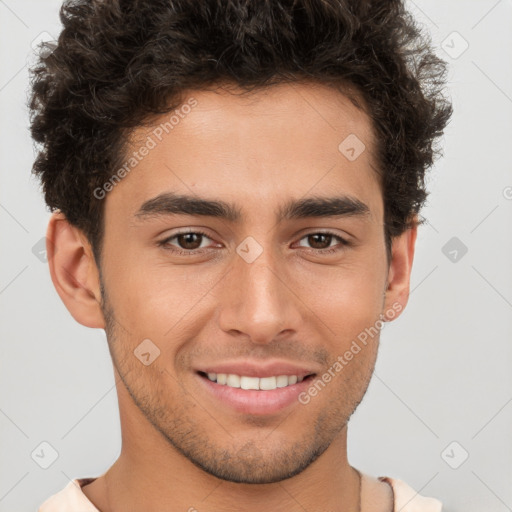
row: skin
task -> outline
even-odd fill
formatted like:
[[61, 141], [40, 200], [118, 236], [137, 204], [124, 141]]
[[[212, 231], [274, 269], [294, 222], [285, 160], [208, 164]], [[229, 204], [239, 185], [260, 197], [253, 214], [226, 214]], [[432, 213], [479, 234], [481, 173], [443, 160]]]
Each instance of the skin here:
[[[203, 364], [232, 360], [276, 359], [312, 366], [321, 376], [366, 328], [373, 326], [382, 314], [387, 322], [397, 318], [407, 303], [416, 236], [416, 226], [393, 239], [391, 261], [386, 258], [383, 199], [373, 159], [374, 137], [370, 118], [343, 94], [326, 86], [309, 83], [283, 84], [242, 97], [228, 89], [188, 91], [198, 103], [105, 198], [105, 231], [100, 274], [85, 236], [58, 211], [51, 216], [47, 234], [51, 277], [59, 295], [77, 323], [106, 331], [116, 379], [122, 431], [121, 456], [106, 473], [82, 489], [100, 511], [171, 510], [196, 511], [327, 510], [341, 512], [358, 510], [359, 477], [347, 458], [347, 422], [366, 392], [375, 365], [379, 341], [378, 334], [307, 404], [294, 403], [279, 413], [263, 416], [238, 413], [208, 396], [194, 369]], [[133, 217], [143, 202], [163, 192], [172, 192], [235, 203], [244, 214], [239, 223], [212, 217], [173, 215], [154, 217], [143, 222]], [[368, 205], [369, 214], [276, 221], [275, 212], [288, 200], [312, 196], [350, 195]], [[157, 244], [184, 228], [204, 230], [209, 235], [195, 240], [205, 252], [191, 256], [180, 256]], [[264, 252], [250, 265], [237, 254], [236, 247], [249, 235], [257, 241]], [[355, 161], [349, 161], [337, 147], [352, 132], [367, 148]], [[160, 356], [145, 367], [132, 351], [147, 337], [160, 349]], [[381, 511], [392, 510], [389, 484], [375, 480], [371, 492], [382, 496]], [[138, 128], [132, 135], [133, 148], [138, 148], [154, 128]], [[306, 236], [329, 230], [351, 242], [343, 247], [335, 237], [319, 240]], [[174, 237], [167, 246], [187, 251], [186, 240]], [[339, 248], [334, 254], [322, 254], [322, 249]]]

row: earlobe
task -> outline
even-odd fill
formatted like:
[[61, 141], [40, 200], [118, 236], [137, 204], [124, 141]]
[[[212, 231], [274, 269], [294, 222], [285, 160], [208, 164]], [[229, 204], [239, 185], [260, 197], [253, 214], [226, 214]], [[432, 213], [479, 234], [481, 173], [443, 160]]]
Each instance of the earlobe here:
[[64, 214], [60, 212], [54, 212], [51, 217], [47, 228], [46, 239], [47, 254], [51, 278], [57, 292], [68, 310], [76, 321], [85, 326], [95, 328], [104, 328], [105, 324], [100, 305], [101, 297], [100, 290], [99, 273], [93, 256], [92, 249], [86, 238], [79, 229], [69, 224]]
[[392, 255], [388, 275], [387, 288], [385, 292], [385, 297], [383, 315], [384, 321], [391, 321], [399, 316], [407, 304], [410, 290], [410, 278], [414, 256], [416, 238], [417, 236], [417, 223], [415, 217], [413, 225], [401, 234], [393, 239], [392, 246]]

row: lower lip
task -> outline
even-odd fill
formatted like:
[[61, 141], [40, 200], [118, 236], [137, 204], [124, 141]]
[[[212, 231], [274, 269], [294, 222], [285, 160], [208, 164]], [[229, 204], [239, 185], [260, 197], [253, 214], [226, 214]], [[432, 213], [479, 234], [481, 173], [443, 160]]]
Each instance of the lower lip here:
[[219, 384], [210, 380], [205, 376], [197, 374], [200, 380], [208, 391], [217, 399], [231, 408], [240, 413], [262, 415], [267, 415], [279, 412], [294, 403], [299, 403], [298, 397], [303, 391], [309, 387], [312, 376], [307, 377], [301, 382], [281, 388], [277, 388], [273, 390], [246, 390]]

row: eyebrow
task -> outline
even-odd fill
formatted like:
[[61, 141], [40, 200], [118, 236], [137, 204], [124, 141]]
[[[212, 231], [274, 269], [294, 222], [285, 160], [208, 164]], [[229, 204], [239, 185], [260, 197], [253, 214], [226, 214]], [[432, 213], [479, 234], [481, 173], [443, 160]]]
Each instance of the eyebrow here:
[[[244, 218], [242, 211], [237, 205], [218, 200], [214, 200], [166, 192], [144, 202], [134, 216], [138, 220], [142, 221], [164, 216], [179, 215], [185, 215], [211, 217], [223, 219], [234, 223], [239, 222]], [[371, 213], [368, 206], [357, 198], [347, 195], [328, 197], [316, 196], [289, 201], [279, 208], [276, 214], [277, 221], [321, 217], [365, 216]]]

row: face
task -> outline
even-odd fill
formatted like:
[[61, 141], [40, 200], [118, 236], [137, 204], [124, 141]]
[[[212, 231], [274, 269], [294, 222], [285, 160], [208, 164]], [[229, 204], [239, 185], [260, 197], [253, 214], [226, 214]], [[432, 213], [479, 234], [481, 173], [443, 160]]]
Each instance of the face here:
[[[190, 91], [188, 107], [166, 132], [161, 127], [172, 115], [161, 116], [152, 127], [136, 130], [131, 138], [134, 151], [146, 144], [151, 149], [106, 196], [104, 241], [101, 269], [106, 330], [113, 362], [132, 401], [120, 405], [125, 414], [141, 415], [177, 450], [202, 469], [222, 479], [250, 483], [278, 482], [304, 470], [332, 444], [365, 394], [375, 364], [379, 334], [361, 336], [382, 324], [378, 318], [392, 306], [386, 292], [389, 275], [383, 224], [383, 200], [372, 154], [374, 142], [370, 119], [341, 93], [324, 86], [294, 83], [240, 96], [225, 90]], [[277, 389], [243, 389], [237, 386]]]

